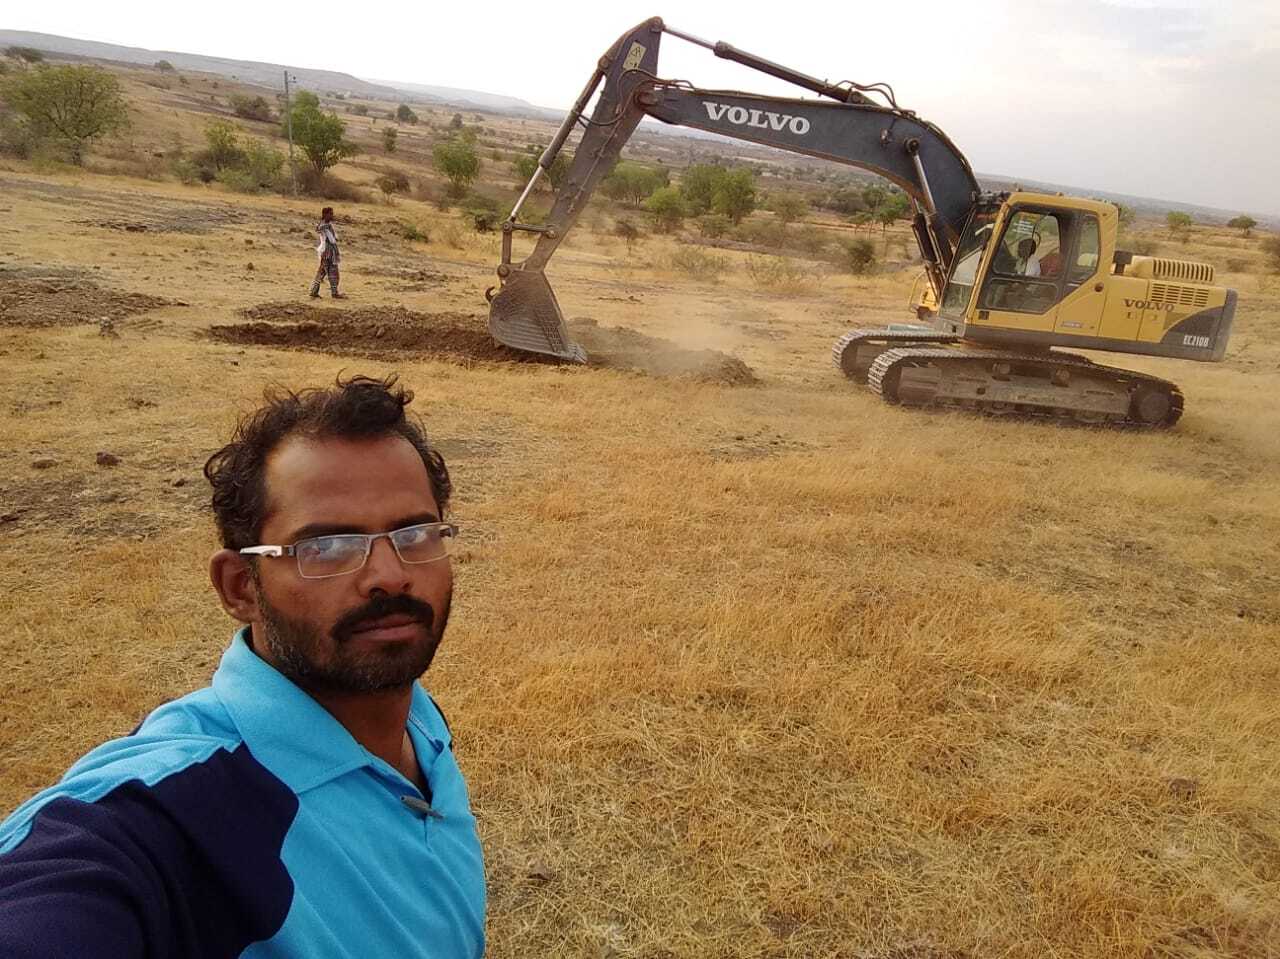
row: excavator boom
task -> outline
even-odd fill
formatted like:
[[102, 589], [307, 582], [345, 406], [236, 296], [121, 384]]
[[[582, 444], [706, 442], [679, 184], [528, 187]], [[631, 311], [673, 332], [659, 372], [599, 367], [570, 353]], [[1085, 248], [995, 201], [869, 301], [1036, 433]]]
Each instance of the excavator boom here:
[[[939, 295], [978, 186], [967, 160], [938, 128], [897, 107], [890, 93], [882, 106], [853, 86], [831, 84], [721, 43], [711, 43], [666, 27], [660, 18], [652, 18], [623, 35], [601, 59], [597, 69], [539, 161], [539, 166], [504, 224], [499, 289], [490, 296], [490, 330], [496, 340], [514, 348], [583, 363], [586, 353], [572, 340], [545, 274], [546, 265], [644, 116], [866, 169], [892, 181], [911, 197], [915, 211], [914, 231], [935, 293]], [[664, 32], [705, 47], [718, 55], [810, 90], [834, 102], [769, 97], [731, 91], [705, 90], [657, 77], [659, 44]], [[519, 212], [539, 178], [548, 170], [576, 126], [585, 128], [572, 163], [544, 225], [519, 223]], [[538, 239], [530, 256], [518, 263], [512, 263], [512, 239], [516, 232], [534, 233]], [[599, 95], [590, 117], [584, 112], [598, 89]]]

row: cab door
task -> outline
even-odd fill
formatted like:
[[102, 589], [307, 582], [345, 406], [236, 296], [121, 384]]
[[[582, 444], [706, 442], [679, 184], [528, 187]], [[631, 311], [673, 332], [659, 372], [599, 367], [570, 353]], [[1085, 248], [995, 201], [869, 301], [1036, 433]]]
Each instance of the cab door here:
[[1077, 212], [1073, 218], [1076, 224], [1071, 242], [1062, 248], [1059, 259], [1051, 260], [1048, 253], [1041, 261], [1041, 272], [1048, 278], [1060, 273], [1064, 283], [1062, 300], [1057, 312], [1055, 331], [1061, 334], [1096, 337], [1102, 334], [1100, 329], [1107, 293], [1102, 267], [1101, 231], [1098, 219], [1093, 213]]

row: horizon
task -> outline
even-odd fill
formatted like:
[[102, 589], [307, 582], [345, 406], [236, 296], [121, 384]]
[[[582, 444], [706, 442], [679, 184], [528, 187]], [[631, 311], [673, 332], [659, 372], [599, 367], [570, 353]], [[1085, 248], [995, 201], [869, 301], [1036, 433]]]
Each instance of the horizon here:
[[[898, 102], [947, 131], [977, 170], [1020, 170], [1016, 176], [983, 174], [1053, 184], [1094, 183], [1093, 191], [1219, 211], [1280, 218], [1280, 187], [1254, 158], [1273, 154], [1280, 145], [1280, 130], [1268, 129], [1252, 115], [1250, 104], [1280, 89], [1280, 11], [1253, 0], [1233, 4], [1230, 18], [1203, 1], [1093, 0], [1081, 6], [1050, 0], [1018, 14], [1006, 0], [982, 0], [993, 28], [976, 31], [977, 13], [930, 6], [920, 16], [952, 24], [954, 35], [944, 51], [935, 35], [914, 38], [911, 54], [890, 43], [870, 43], [853, 78], [863, 83], [882, 76], [897, 90]], [[227, 6], [227, 22], [250, 16], [267, 28], [248, 32], [147, 18], [155, 3], [133, 5], [125, 15], [78, 1], [47, 10], [25, 10], [11, 29], [117, 46], [344, 73], [368, 83], [434, 86], [519, 99], [536, 109], [561, 112], [575, 99], [595, 60], [623, 30], [646, 17], [628, 3], [603, 28], [581, 26], [580, 19], [600, 20], [594, 8], [571, 2], [557, 19], [566, 29], [540, 23], [529, 11], [513, 11], [507, 45], [488, 43], [484, 59], [471, 54], [469, 45], [432, 43], [434, 37], [481, 34], [472, 11], [434, 11], [429, 56], [401, 34], [372, 37], [365, 22], [350, 25], [346, 43], [331, 56], [315, 57], [332, 44], [323, 29], [236, 1]], [[891, 35], [898, 24], [886, 11], [864, 11], [852, 22], [846, 10], [824, 16], [820, 33], [743, 19], [719, 0], [689, 3], [674, 25], [712, 40], [723, 37], [743, 49], [822, 78], [847, 52], [831, 47], [834, 35]], [[663, 41], [661, 74], [707, 87], [747, 89], [766, 95], [796, 95], [797, 89], [668, 36]], [[970, 49], [982, 69], [953, 74], [934, 65], [952, 62], [958, 48]], [[1037, 20], [1037, 30], [1015, 35], [999, 27], [1000, 20]], [[389, 2], [375, 8], [393, 19], [413, 20], [407, 6]], [[541, 60], [537, 71], [527, 70], [529, 50], [567, 51]], [[1062, 149], [1063, 130], [1069, 132], [1070, 151]]]

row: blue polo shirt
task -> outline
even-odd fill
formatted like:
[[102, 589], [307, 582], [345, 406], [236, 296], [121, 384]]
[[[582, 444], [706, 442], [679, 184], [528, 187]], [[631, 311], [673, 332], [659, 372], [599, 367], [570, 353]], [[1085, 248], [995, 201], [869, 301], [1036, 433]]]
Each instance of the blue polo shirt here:
[[0, 825], [0, 957], [184, 957], [479, 957], [484, 951], [485, 886], [476, 826], [444, 717], [416, 683], [407, 728], [430, 791], [424, 795], [398, 771], [363, 748], [330, 713], [249, 649], [242, 629], [226, 651], [209, 687], [158, 708], [130, 736], [101, 745], [72, 766], [60, 783], [25, 803]]

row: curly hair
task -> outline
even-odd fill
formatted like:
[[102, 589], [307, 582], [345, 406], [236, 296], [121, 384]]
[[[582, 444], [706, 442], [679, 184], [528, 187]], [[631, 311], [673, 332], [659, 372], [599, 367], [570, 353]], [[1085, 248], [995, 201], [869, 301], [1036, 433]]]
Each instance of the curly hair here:
[[414, 393], [397, 385], [396, 375], [381, 380], [360, 376], [345, 379], [339, 375], [335, 387], [307, 389], [297, 393], [280, 387], [268, 388], [264, 394], [265, 405], [240, 419], [230, 443], [211, 455], [204, 466], [204, 474], [213, 488], [211, 505], [224, 548], [239, 549], [258, 543], [267, 502], [265, 470], [268, 457], [286, 438], [295, 435], [317, 438], [344, 438], [367, 439], [400, 435], [415, 447], [427, 471], [432, 493], [442, 516], [453, 488], [442, 455], [430, 445], [421, 422], [405, 415]]

